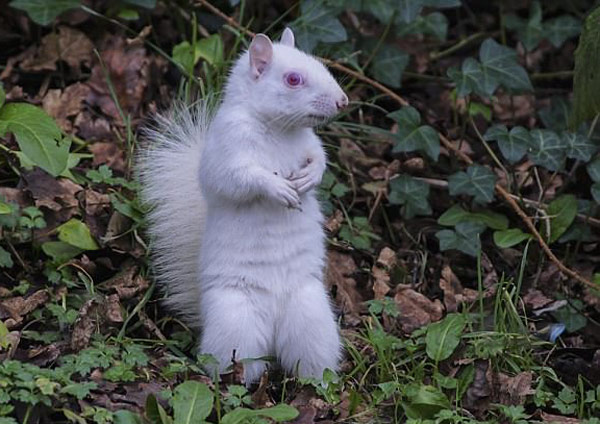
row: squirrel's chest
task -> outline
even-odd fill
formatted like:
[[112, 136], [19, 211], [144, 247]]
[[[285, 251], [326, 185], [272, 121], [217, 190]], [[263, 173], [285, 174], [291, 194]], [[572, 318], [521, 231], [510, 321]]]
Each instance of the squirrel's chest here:
[[265, 154], [267, 161], [274, 172], [280, 173], [285, 177], [289, 176], [292, 172], [296, 171], [305, 165], [309, 155], [307, 145], [307, 141], [301, 137], [291, 137], [289, 138], [271, 138], [265, 145], [263, 153]]

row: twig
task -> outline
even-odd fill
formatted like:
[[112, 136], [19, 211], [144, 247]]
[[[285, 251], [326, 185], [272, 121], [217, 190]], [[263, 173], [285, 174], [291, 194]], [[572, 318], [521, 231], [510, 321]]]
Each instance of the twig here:
[[[529, 217], [521, 208], [509, 192], [506, 191], [501, 185], [497, 183], [495, 189], [509, 206], [514, 210], [528, 228], [550, 260], [564, 273], [591, 288], [598, 289], [598, 286], [576, 272], [567, 267], [556, 257], [542, 237]], [[403, 107], [410, 106], [409, 102], [388, 88], [376, 81], [341, 64], [326, 58], [320, 58], [326, 65], [345, 73], [371, 86], [384, 93], [394, 100]], [[206, 0], [198, 0], [198, 4], [206, 8], [223, 19], [231, 26], [251, 36], [256, 34], [243, 27], [234, 19], [224, 13]], [[442, 133], [438, 132], [441, 143], [468, 165], [472, 165], [473, 161], [470, 157], [455, 147]], [[467, 38], [462, 44], [468, 40], [472, 42], [472, 38]], [[437, 59], [442, 55], [437, 54]], [[449, 54], [446, 50], [445, 54]]]

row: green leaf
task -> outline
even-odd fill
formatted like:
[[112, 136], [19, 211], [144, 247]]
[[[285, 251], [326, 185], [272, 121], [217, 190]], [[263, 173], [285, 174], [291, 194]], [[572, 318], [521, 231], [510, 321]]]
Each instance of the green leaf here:
[[60, 130], [53, 119], [45, 113], [42, 109], [32, 105], [23, 103], [13, 103], [3, 106], [0, 110], [0, 136], [6, 131], [11, 132], [15, 135], [20, 148], [23, 152], [32, 162], [52, 175], [57, 176], [67, 168], [69, 150], [71, 142], [69, 138], [63, 138]]
[[408, 418], [420, 423], [424, 419], [428, 420], [433, 418], [440, 411], [451, 408], [451, 405], [447, 397], [440, 390], [435, 387], [428, 385], [420, 384], [409, 386], [404, 390], [408, 401], [401, 403]]
[[437, 222], [441, 225], [448, 226], [454, 226], [460, 222], [467, 221], [470, 215], [470, 212], [466, 211], [460, 205], [456, 204], [447, 210], [439, 217]]
[[592, 185], [591, 190], [590, 189], [593, 198], [597, 204], [600, 204], [600, 183], [596, 183]]
[[402, 25], [409, 24], [415, 20], [422, 10], [424, 1], [422, 0], [398, 0], [395, 2], [397, 15], [396, 21], [397, 25]]
[[551, 99], [550, 104], [540, 109], [538, 113], [545, 127], [555, 131], [563, 131], [568, 129], [571, 115], [571, 110], [572, 108], [570, 103], [564, 96], [553, 96]]
[[0, 215], [7, 214], [11, 214], [13, 210], [10, 205], [10, 204], [4, 202], [0, 200]]
[[552, 243], [558, 239], [569, 227], [573, 222], [577, 214], [577, 201], [576, 197], [570, 194], [563, 195], [555, 199], [549, 204], [546, 212], [550, 218], [550, 238], [549, 242]]
[[114, 424], [143, 424], [145, 423], [144, 419], [137, 414], [127, 410], [120, 410], [115, 412], [114, 412], [113, 416]]
[[409, 55], [395, 46], [384, 44], [373, 59], [372, 68], [372, 75], [379, 81], [398, 89], [401, 85], [402, 74], [409, 61]]
[[490, 228], [498, 230], [502, 230], [508, 228], [508, 218], [501, 214], [486, 210], [475, 212], [469, 212], [465, 210], [459, 205], [455, 204], [441, 215], [438, 219], [438, 224], [446, 226], [454, 226], [460, 222], [474, 222], [483, 224]]
[[139, 15], [138, 11], [134, 9], [124, 8], [119, 11], [119, 12], [117, 16], [122, 19], [129, 21], [135, 21], [139, 19]]
[[574, 111], [573, 113], [572, 128], [577, 128], [581, 122], [591, 119], [600, 113], [600, 79], [598, 76], [598, 69], [600, 69], [600, 56], [598, 52], [600, 48], [600, 7], [597, 7], [594, 11], [587, 16], [575, 55], [574, 83], [573, 96]]
[[424, 16], [418, 16], [415, 21], [408, 25], [404, 24], [398, 27], [397, 34], [402, 37], [411, 34], [431, 35], [441, 41], [445, 41], [447, 36], [448, 24], [447, 18], [442, 13], [434, 12]]
[[42, 244], [42, 251], [48, 256], [52, 258], [55, 262], [60, 263], [64, 263], [83, 252], [84, 250], [64, 242], [58, 241], [50, 241]]
[[374, 16], [383, 24], [387, 24], [392, 16], [394, 12], [394, 8], [393, 3], [388, 0], [371, 0], [367, 2], [362, 2], [362, 11], [371, 13]]
[[284, 404], [280, 404], [272, 407], [257, 410], [253, 410], [239, 407], [228, 413], [221, 419], [221, 424], [241, 424], [249, 422], [255, 422], [251, 419], [258, 417], [262, 417], [269, 418], [277, 422], [290, 421], [294, 419], [298, 416], [298, 412], [294, 407]]
[[542, 23], [542, 10], [539, 1], [534, 1], [531, 5], [529, 19], [525, 20], [514, 15], [509, 15], [505, 17], [505, 26], [510, 29], [516, 30], [519, 38], [526, 50], [530, 51], [536, 48], [544, 37], [545, 33]]
[[533, 89], [528, 75], [525, 69], [517, 63], [517, 53], [513, 50], [498, 43], [494, 40], [488, 37], [482, 44], [480, 48], [479, 55], [483, 71], [484, 77], [482, 85], [485, 92], [491, 95], [499, 84], [512, 91], [532, 91]]
[[567, 15], [563, 15], [558, 17], [551, 19], [544, 23], [544, 28], [547, 40], [548, 39], [557, 49], [569, 38], [579, 35], [581, 32], [581, 21], [573, 16]]
[[303, 0], [300, 7], [302, 12], [299, 18], [288, 25], [294, 31], [296, 43], [301, 50], [311, 53], [319, 42], [332, 43], [346, 41], [347, 37], [346, 30], [336, 17], [337, 10], [327, 6], [322, 2], [315, 0]]
[[469, 220], [475, 222], [479, 222], [484, 224], [488, 227], [495, 230], [503, 230], [507, 228], [509, 223], [508, 219], [505, 215], [488, 210], [482, 210], [477, 212], [473, 212], [469, 214]]
[[481, 247], [479, 236], [486, 228], [484, 224], [477, 222], [461, 222], [456, 225], [454, 231], [446, 229], [439, 231], [435, 234], [440, 243], [440, 250], [444, 251], [452, 249], [455, 249], [471, 256], [476, 256]]
[[170, 424], [174, 421], [167, 414], [163, 407], [158, 402], [156, 398], [152, 393], [146, 399], [146, 415], [152, 423], [161, 424]]
[[564, 132], [560, 135], [567, 146], [566, 156], [570, 158], [586, 162], [590, 160], [592, 156], [599, 148], [587, 137], [581, 134], [569, 132]]
[[195, 52], [196, 56], [204, 59], [211, 65], [215, 66], [220, 64], [223, 62], [224, 48], [222, 39], [219, 34], [214, 34], [208, 37], [198, 40], [195, 47]]
[[156, 5], [156, 0], [123, 0], [123, 2], [129, 4], [142, 7], [149, 9], [153, 9]]
[[530, 130], [531, 146], [528, 156], [533, 163], [544, 167], [551, 171], [559, 171], [563, 169], [567, 151], [566, 145], [566, 141], [560, 138], [555, 132], [544, 129], [536, 129], [531, 131]]
[[433, 159], [437, 160], [440, 150], [440, 145], [438, 133], [432, 127], [425, 125], [419, 126], [421, 119], [419, 112], [412, 107], [408, 106], [387, 115], [388, 117], [393, 119], [398, 122], [398, 132], [394, 135], [396, 142], [392, 152], [409, 152], [417, 150], [421, 150]]
[[492, 111], [490, 107], [482, 103], [477, 102], [473, 101], [469, 103], [468, 112], [469, 116], [476, 117], [480, 115], [489, 122], [491, 121], [492, 117]]
[[583, 303], [579, 300], [576, 299], [572, 300], [565, 306], [552, 313], [553, 317], [559, 322], [565, 324], [566, 330], [570, 333], [572, 333], [582, 329], [587, 325], [587, 318], [579, 312], [584, 309]]
[[[480, 63], [476, 59], [469, 57], [463, 61], [460, 71], [456, 68], [452, 67], [448, 69], [447, 74], [456, 85], [457, 97], [463, 97], [474, 92], [486, 97], [492, 94], [485, 92], [482, 84], [484, 77], [483, 69]], [[492, 92], [497, 87], [493, 86]]]
[[59, 240], [84, 250], [97, 250], [99, 247], [91, 235], [90, 231], [86, 224], [79, 220], [73, 218], [68, 221], [57, 228]]
[[390, 181], [390, 185], [391, 191], [389, 197], [389, 203], [403, 205], [402, 210], [402, 214], [404, 218], [409, 219], [417, 215], [430, 215], [432, 211], [428, 201], [430, 187], [427, 183], [415, 179], [407, 175], [402, 175]]
[[428, 356], [437, 363], [450, 357], [460, 342], [461, 335], [466, 324], [465, 315], [453, 313], [447, 315], [443, 320], [429, 325], [427, 329], [426, 338], [426, 351]]
[[428, 7], [435, 8], [453, 8], [461, 6], [461, 0], [422, 0], [423, 5]]
[[519, 126], [515, 127], [508, 131], [505, 125], [494, 125], [488, 129], [484, 135], [484, 140], [495, 140], [503, 156], [511, 163], [516, 163], [525, 155], [529, 147], [531, 140], [529, 133], [525, 128]]
[[492, 171], [485, 167], [478, 165], [472, 165], [467, 168], [467, 173], [460, 171], [450, 176], [448, 181], [449, 185], [449, 191], [451, 195], [466, 194], [474, 197], [474, 201], [478, 203], [488, 203], [492, 201], [494, 197], [494, 190], [496, 178]]
[[65, 386], [61, 388], [60, 392], [66, 394], [73, 396], [80, 400], [81, 400], [88, 396], [92, 390], [96, 389], [98, 385], [94, 382], [80, 382], [76, 383], [72, 383]]
[[196, 381], [186, 381], [175, 388], [173, 399], [174, 421], [175, 424], [193, 424], [201, 422], [206, 419], [212, 410], [214, 398], [214, 394], [207, 385]]
[[33, 21], [41, 25], [48, 25], [53, 22], [56, 17], [62, 13], [80, 6], [80, 0], [13, 0], [9, 5], [13, 7], [25, 11]]
[[597, 157], [596, 159], [591, 162], [587, 165], [587, 171], [590, 177], [594, 182], [599, 183], [600, 183], [600, 157]]
[[3, 106], [6, 98], [6, 94], [2, 84], [0, 82], [0, 109]]
[[10, 253], [0, 246], [0, 267], [3, 268], [11, 268], [14, 264], [11, 257]]
[[509, 248], [518, 244], [533, 237], [529, 234], [525, 233], [520, 229], [516, 228], [511, 228], [505, 230], [495, 231], [493, 235], [493, 239], [496, 245], [501, 248]]

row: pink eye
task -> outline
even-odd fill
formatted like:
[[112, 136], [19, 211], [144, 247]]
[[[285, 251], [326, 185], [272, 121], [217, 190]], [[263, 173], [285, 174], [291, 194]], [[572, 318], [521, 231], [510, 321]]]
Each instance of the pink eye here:
[[286, 84], [290, 87], [297, 87], [303, 84], [304, 83], [303, 78], [301, 74], [297, 72], [290, 72], [285, 75], [285, 80]]

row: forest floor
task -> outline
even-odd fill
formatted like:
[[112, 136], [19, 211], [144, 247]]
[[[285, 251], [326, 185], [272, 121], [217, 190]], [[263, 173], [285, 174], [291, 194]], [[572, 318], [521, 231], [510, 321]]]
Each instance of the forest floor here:
[[[539, 156], [515, 157], [492, 142], [504, 137], [512, 149], [521, 149], [498, 124], [521, 129], [532, 138], [566, 133], [571, 105], [576, 35], [553, 44], [551, 35], [532, 44], [531, 27], [500, 27], [496, 5], [442, 9], [449, 24], [445, 42], [422, 34], [392, 35], [368, 13], [341, 12], [341, 23], [380, 48], [382, 38], [410, 54], [410, 60], [389, 56], [389, 63], [366, 50], [339, 64], [339, 53], [320, 49], [350, 97], [350, 108], [336, 120], [318, 129], [331, 161], [319, 193], [327, 216], [328, 252], [327, 286], [335, 303], [345, 344], [345, 357], [339, 373], [326, 372], [324, 381], [299, 380], [274, 370], [248, 391], [242, 384], [239, 363], [216, 383], [203, 370], [209, 358], [195, 355], [196, 334], [164, 308], [152, 275], [144, 216], [132, 167], [141, 127], [176, 100], [219, 91], [232, 61], [250, 39], [240, 21], [256, 30], [275, 25], [269, 34], [275, 35], [299, 13], [291, 2], [247, 6], [244, 16], [227, 2], [216, 2], [228, 21], [209, 5], [181, 6], [185, 2], [161, 1], [152, 9], [136, 9], [133, 2], [88, 1], [84, 9], [68, 11], [41, 27], [25, 13], [0, 0], [0, 401], [0, 424], [18, 423], [269, 422], [422, 422], [451, 423], [504, 422], [600, 423], [600, 331], [599, 208], [590, 199], [598, 137], [595, 120], [588, 120], [589, 140], [573, 146], [560, 167], [551, 165], [552, 153], [539, 149]], [[464, 59], [486, 61], [481, 45], [504, 52], [492, 37], [515, 50], [507, 74], [525, 72], [532, 89], [510, 91], [499, 83], [485, 96], [476, 76], [468, 75]], [[569, 10], [543, 5], [550, 18], [571, 12], [581, 23], [592, 4], [580, 1]], [[42, 153], [35, 137], [52, 132], [56, 153]], [[529, 18], [536, 1], [501, 11]], [[361, 70], [373, 60], [376, 68], [365, 75]], [[289, 9], [293, 11], [280, 22], [276, 18]], [[502, 135], [485, 132], [493, 125]]]

